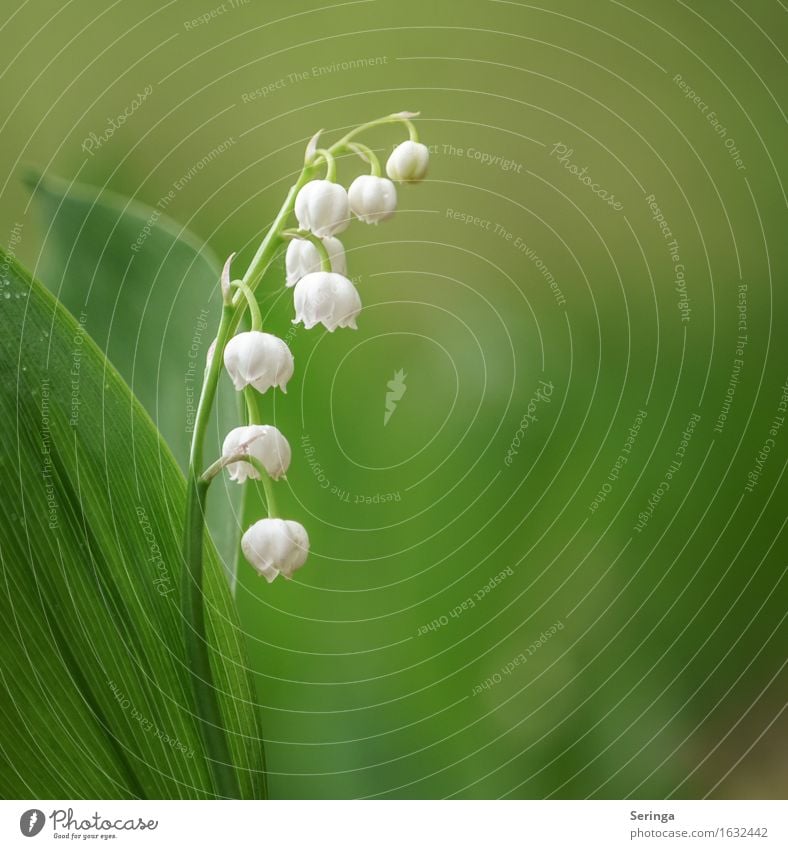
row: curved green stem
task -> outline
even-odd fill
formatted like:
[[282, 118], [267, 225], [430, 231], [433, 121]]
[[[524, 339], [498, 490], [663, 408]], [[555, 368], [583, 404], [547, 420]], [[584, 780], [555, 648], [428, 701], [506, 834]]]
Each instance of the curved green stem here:
[[336, 163], [332, 151], [320, 148], [315, 151], [316, 161], [322, 158], [326, 164], [326, 174], [325, 179], [329, 181], [334, 182], [336, 178]]
[[269, 474], [259, 459], [253, 455], [246, 453], [239, 453], [226, 457], [220, 457], [205, 470], [200, 479], [203, 482], [209, 485], [213, 479], [226, 467], [237, 462], [246, 462], [253, 466], [261, 477]]
[[316, 248], [320, 254], [321, 266], [321, 270], [329, 272], [332, 271], [331, 259], [322, 239], [307, 230], [285, 230], [282, 234], [284, 238], [291, 239], [298, 239], [310, 241]]
[[332, 270], [331, 260], [324, 243], [319, 237], [311, 236], [310, 240], [314, 244], [317, 249], [321, 259], [321, 270], [324, 272], [331, 272]]
[[379, 159], [371, 148], [359, 142], [353, 142], [347, 145], [348, 149], [356, 153], [366, 162], [370, 165], [370, 175], [378, 177], [381, 175], [381, 167]]
[[251, 323], [251, 329], [258, 332], [262, 326], [262, 319], [258, 303], [250, 287], [242, 281], [233, 281], [230, 286], [237, 289], [237, 294], [232, 301], [234, 307], [240, 302], [241, 295], [245, 298], [250, 311]]
[[410, 121], [409, 116], [415, 117], [415, 113], [394, 113], [360, 125], [350, 131], [328, 149], [331, 154], [335, 153], [342, 148], [347, 146], [349, 142], [359, 134], [369, 129], [382, 125], [392, 123], [403, 123], [408, 130], [411, 141], [418, 141], [418, 134], [414, 124]]

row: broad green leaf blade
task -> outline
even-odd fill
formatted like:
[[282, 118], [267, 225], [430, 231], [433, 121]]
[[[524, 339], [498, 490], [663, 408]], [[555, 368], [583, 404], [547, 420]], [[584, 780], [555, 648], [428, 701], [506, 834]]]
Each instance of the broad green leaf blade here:
[[[186, 468], [192, 427], [207, 353], [220, 318], [219, 264], [214, 254], [198, 238], [155, 209], [101, 189], [33, 173], [27, 178], [43, 228], [43, 244], [36, 273], [101, 347], [153, 419], [182, 469]], [[238, 534], [237, 514], [240, 495], [235, 487], [222, 499], [215, 499], [208, 515], [211, 533], [232, 580]], [[218, 395], [212, 426], [206, 441], [208, 457], [218, 454], [223, 435], [238, 423], [235, 393], [226, 390]]]
[[[185, 492], [184, 478], [145, 411], [78, 322], [42, 287], [0, 253], [0, 412], [5, 427], [0, 474], [6, 514], [0, 528], [3, 592], [0, 604], [0, 668], [7, 695], [0, 719], [0, 747], [13, 769], [0, 769], [0, 791], [6, 797], [42, 798], [146, 796], [156, 798], [213, 796], [208, 767], [193, 716], [179, 605], [182, 566], [180, 552]], [[262, 753], [251, 687], [232, 598], [212, 546], [206, 557], [206, 601], [216, 682], [244, 797], [258, 797], [262, 791]]]

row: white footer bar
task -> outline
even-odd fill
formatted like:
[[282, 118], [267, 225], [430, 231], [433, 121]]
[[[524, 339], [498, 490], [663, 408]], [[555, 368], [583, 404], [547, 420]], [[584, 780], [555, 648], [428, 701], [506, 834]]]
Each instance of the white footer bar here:
[[615, 849], [619, 847], [692, 847], [717, 846], [788, 848], [788, 803], [773, 801], [339, 801], [200, 802], [180, 801], [56, 801], [24, 800], [0, 802], [0, 847], [34, 847], [54, 844], [165, 847], [190, 847], [214, 846], [224, 849], [251, 847], [314, 847], [318, 849], [402, 849], [406, 847], [437, 849], [503, 849], [507, 847], [558, 847]]

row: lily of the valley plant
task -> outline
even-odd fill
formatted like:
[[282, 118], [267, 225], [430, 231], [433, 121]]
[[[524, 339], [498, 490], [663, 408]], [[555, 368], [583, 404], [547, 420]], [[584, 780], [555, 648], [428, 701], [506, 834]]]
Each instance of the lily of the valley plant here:
[[[210, 482], [223, 470], [240, 485], [250, 478], [261, 480], [265, 490], [268, 516], [260, 518], [244, 532], [240, 547], [251, 566], [270, 583], [279, 575], [288, 578], [308, 560], [309, 533], [298, 521], [278, 516], [273, 483], [285, 475], [291, 460], [291, 448], [280, 430], [261, 421], [257, 396], [275, 388], [284, 392], [295, 368], [292, 355], [285, 341], [263, 330], [255, 289], [277, 252], [287, 243], [285, 286], [294, 287], [294, 321], [308, 329], [320, 324], [332, 332], [338, 328], [355, 328], [362, 305], [358, 291], [347, 275], [344, 247], [336, 236], [346, 230], [354, 216], [364, 223], [376, 224], [393, 216], [398, 198], [394, 182], [415, 182], [425, 178], [429, 149], [420, 143], [412, 119], [417, 113], [401, 112], [354, 127], [330, 147], [318, 147], [320, 132], [307, 145], [303, 168], [242, 277], [233, 278], [231, 254], [221, 275], [223, 310], [216, 338], [210, 349], [194, 427], [189, 466], [184, 546], [185, 563], [184, 610], [186, 641], [198, 719], [219, 794], [236, 799], [240, 792], [214, 687], [207, 646], [202, 585], [205, 505]], [[243, 392], [248, 421], [226, 435], [220, 458], [204, 466], [204, 440], [222, 366], [226, 370], [236, 390]], [[386, 162], [387, 180], [373, 151], [357, 139], [365, 130], [384, 124], [403, 124], [410, 137], [395, 148]], [[336, 157], [356, 153], [369, 167], [370, 173], [357, 177], [347, 190], [336, 180]], [[251, 330], [238, 332], [245, 312], [249, 313]], [[294, 212], [298, 227], [288, 227]]]

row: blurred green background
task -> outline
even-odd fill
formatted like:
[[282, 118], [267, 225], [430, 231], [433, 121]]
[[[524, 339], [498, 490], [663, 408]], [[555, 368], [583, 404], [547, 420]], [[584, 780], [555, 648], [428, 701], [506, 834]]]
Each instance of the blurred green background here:
[[[282, 512], [308, 526], [313, 553], [294, 581], [267, 585], [242, 564], [237, 596], [257, 682], [273, 797], [778, 797], [786, 794], [786, 428], [786, 252], [785, 8], [772, 2], [436, 2], [368, 0], [330, 5], [314, 3], [36, 0], [20, 5], [3, 23], [0, 239], [34, 272], [45, 268], [48, 232], [22, 179], [28, 167], [101, 187], [153, 206], [172, 193], [166, 212], [224, 257], [234, 250], [247, 262], [300, 166], [305, 142], [320, 127], [332, 134], [393, 110], [420, 110], [419, 133], [433, 151], [429, 180], [400, 190], [396, 219], [377, 228], [356, 223], [342, 236], [365, 307], [356, 333], [291, 330], [292, 300], [277, 266], [260, 292], [266, 326], [290, 342], [297, 368], [287, 395], [265, 395], [264, 408], [294, 448], [288, 482], [278, 485]], [[148, 88], [135, 114], [94, 151], [85, 142]], [[406, 391], [385, 426], [387, 383], [404, 370]], [[383, 127], [364, 139], [384, 156], [403, 134]], [[183, 385], [158, 385], [158, 404], [183, 411]], [[157, 299], [172, 300], [188, 280], [156, 280]], [[115, 333], [137, 333], [123, 311], [112, 319]], [[361, 167], [343, 159], [338, 178], [347, 184]], [[168, 321], [191, 329], [196, 317], [174, 311]], [[97, 316], [86, 289], [87, 329]], [[57, 291], [57, 268], [45, 282]]]

